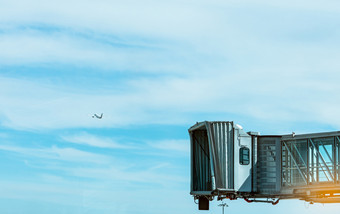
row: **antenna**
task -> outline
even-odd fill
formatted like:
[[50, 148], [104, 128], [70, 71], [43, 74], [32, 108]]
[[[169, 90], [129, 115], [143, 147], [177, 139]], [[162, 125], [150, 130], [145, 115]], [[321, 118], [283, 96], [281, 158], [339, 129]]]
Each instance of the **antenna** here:
[[222, 214], [224, 214], [224, 208], [229, 206], [225, 203], [223, 201], [222, 204], [217, 205], [222, 207]]

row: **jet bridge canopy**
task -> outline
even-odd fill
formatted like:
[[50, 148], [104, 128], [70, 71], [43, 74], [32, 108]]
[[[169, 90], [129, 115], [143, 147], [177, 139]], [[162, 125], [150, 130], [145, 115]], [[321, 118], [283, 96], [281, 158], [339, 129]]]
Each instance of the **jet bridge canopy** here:
[[218, 189], [229, 190], [233, 190], [233, 168], [230, 167], [233, 160], [233, 122], [203, 122], [195, 125], [189, 129], [191, 144], [191, 170], [191, 192], [194, 194], [204, 194], [207, 192], [211, 192]]

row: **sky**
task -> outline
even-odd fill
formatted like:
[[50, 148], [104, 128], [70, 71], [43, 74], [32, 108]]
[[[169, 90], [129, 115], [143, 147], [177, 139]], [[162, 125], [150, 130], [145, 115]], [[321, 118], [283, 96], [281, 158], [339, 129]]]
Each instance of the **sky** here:
[[[246, 131], [257, 131], [263, 134], [307, 133], [340, 130], [340, 86], [338, 82], [340, 78], [340, 2], [334, 0], [316, 1], [282, 1], [190, 0], [184, 1], [170, 0], [78, 1], [0, 0], [0, 206], [3, 213], [120, 213], [124, 214], [213, 213], [221, 213], [220, 202], [211, 202], [211, 211], [198, 211], [190, 192], [190, 154], [188, 128], [197, 122], [206, 120], [233, 121], [243, 126]], [[260, 212], [264, 213], [309, 213], [334, 212], [340, 208], [338, 204], [323, 205], [319, 204], [310, 205], [298, 200], [281, 201], [277, 206], [262, 204], [251, 204], [239, 200], [227, 202], [229, 206], [226, 211], [230, 213]], [[94, 113], [103, 115], [102, 119], [91, 118]]]

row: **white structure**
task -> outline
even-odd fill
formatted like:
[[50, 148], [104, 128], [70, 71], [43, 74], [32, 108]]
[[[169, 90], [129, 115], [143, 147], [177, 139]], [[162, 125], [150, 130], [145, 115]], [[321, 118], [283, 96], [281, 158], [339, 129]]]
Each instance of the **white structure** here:
[[339, 165], [340, 157], [339, 149], [340, 145], [340, 132], [321, 133], [302, 135], [280, 135], [262, 136], [255, 132], [245, 132], [242, 127], [232, 122], [211, 122], [205, 121], [196, 124], [189, 129], [191, 144], [191, 193], [199, 202], [199, 209], [209, 209], [209, 201], [217, 196], [219, 200], [226, 198], [233, 199], [242, 198], [249, 202], [266, 202], [275, 204], [281, 199], [289, 199], [296, 198], [314, 202], [340, 202], [340, 184], [340, 169]]

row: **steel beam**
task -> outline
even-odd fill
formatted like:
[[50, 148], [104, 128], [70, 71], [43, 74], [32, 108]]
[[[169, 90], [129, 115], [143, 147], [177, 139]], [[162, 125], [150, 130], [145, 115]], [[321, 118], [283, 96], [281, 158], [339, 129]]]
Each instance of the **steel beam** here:
[[282, 141], [288, 152], [290, 156], [297, 168], [297, 169], [302, 177], [305, 183], [308, 185], [308, 183], [305, 176], [303, 174], [294, 157], [293, 156], [293, 155], [289, 149], [287, 145], [284, 141]]
[[[324, 159], [322, 155], [319, 151], [320, 150], [316, 149], [317, 152], [322, 161], [328, 172], [332, 180], [334, 181], [334, 178], [328, 166], [327, 165], [327, 164]], [[313, 146], [314, 147], [316, 148], [315, 144], [313, 143], [312, 139], [309, 139], [311, 143]], [[326, 173], [325, 173], [322, 166], [321, 165], [320, 163], [320, 165], [322, 168], [322, 169], [328, 180], [329, 180], [329, 179]]]

